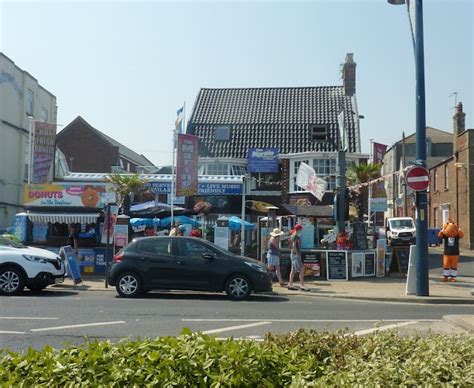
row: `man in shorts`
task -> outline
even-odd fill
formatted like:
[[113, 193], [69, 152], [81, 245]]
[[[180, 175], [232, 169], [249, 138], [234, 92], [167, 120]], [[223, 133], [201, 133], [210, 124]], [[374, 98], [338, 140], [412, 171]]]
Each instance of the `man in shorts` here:
[[299, 224], [295, 224], [294, 231], [290, 238], [290, 247], [291, 251], [290, 255], [291, 261], [291, 270], [289, 276], [288, 290], [298, 290], [297, 288], [293, 286], [293, 280], [296, 272], [298, 273], [300, 284], [300, 290], [305, 291], [310, 291], [310, 289], [306, 288], [304, 284], [304, 268], [302, 263], [301, 254], [301, 247], [300, 249], [301, 241], [300, 234], [303, 227]]

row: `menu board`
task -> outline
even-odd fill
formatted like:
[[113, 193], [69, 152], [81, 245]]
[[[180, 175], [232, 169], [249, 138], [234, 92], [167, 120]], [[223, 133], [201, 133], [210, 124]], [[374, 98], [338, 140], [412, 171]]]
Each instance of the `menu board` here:
[[60, 255], [64, 258], [68, 271], [69, 276], [72, 278], [74, 285], [82, 283], [79, 266], [76, 261], [76, 256], [71, 246], [64, 246], [60, 248]]
[[327, 280], [348, 280], [348, 270], [347, 251], [338, 250], [340, 251], [327, 251]]
[[409, 246], [407, 247], [401, 247], [393, 248], [393, 252], [396, 258], [397, 263], [399, 272], [401, 276], [405, 276], [408, 272], [410, 247]]
[[376, 263], [375, 252], [366, 252], [365, 255], [364, 272], [364, 276], [375, 276], [376, 267]]
[[304, 271], [304, 276], [314, 277], [318, 277], [318, 279], [321, 275], [321, 254], [320, 252], [317, 252], [313, 253], [303, 253]]
[[357, 221], [353, 223], [353, 226], [352, 239], [355, 251], [356, 250], [364, 250], [368, 249], [367, 236], [365, 226], [362, 222], [358, 221]]

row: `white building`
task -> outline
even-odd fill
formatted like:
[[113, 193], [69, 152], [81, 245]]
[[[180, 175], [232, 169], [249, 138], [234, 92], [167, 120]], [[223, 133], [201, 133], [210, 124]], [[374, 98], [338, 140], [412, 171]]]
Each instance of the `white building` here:
[[39, 84], [36, 78], [20, 68], [9, 58], [4, 54], [0, 52], [0, 180], [0, 232], [10, 226], [14, 215], [23, 209], [23, 187], [27, 180], [29, 165], [29, 140], [30, 116], [34, 117], [35, 120], [56, 123], [57, 113], [56, 97]]

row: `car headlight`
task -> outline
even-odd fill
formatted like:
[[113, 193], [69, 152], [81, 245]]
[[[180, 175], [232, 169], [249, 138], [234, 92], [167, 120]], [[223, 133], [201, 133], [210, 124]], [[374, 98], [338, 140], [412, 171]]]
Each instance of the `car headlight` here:
[[253, 269], [260, 272], [265, 273], [267, 272], [266, 268], [263, 266], [259, 264], [248, 262], [246, 262], [244, 263]]
[[48, 260], [43, 258], [29, 255], [23, 255], [23, 257], [29, 261], [41, 263], [48, 263]]
[[394, 231], [392, 233], [393, 236], [398, 236], [398, 232]]

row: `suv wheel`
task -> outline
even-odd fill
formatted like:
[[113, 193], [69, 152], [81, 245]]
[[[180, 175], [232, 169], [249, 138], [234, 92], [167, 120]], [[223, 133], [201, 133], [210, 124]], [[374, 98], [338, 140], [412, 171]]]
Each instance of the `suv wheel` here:
[[231, 276], [227, 281], [225, 286], [225, 290], [227, 294], [231, 299], [236, 300], [243, 300], [248, 298], [252, 291], [252, 287], [250, 282], [247, 277], [239, 274]]
[[13, 267], [7, 267], [0, 269], [0, 295], [16, 295], [23, 291], [26, 281], [25, 277], [21, 270], [17, 268]]
[[134, 273], [125, 273], [120, 275], [117, 279], [116, 284], [116, 289], [118, 294], [122, 297], [131, 298], [139, 296], [143, 291], [143, 287], [141, 279]]

